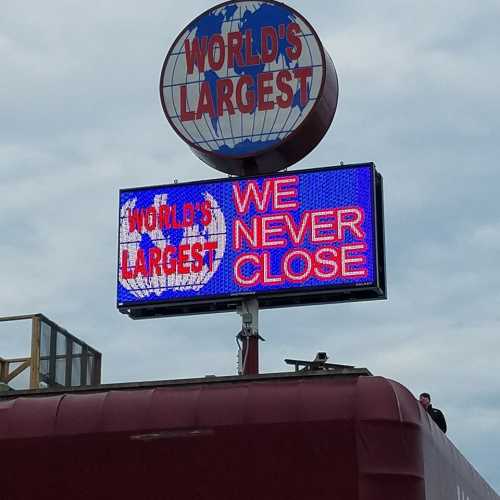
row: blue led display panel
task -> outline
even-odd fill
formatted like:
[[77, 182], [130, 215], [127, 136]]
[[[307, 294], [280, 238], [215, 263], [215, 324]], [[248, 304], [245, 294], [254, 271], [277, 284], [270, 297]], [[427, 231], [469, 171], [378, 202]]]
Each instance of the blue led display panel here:
[[381, 178], [372, 163], [316, 169], [249, 178], [228, 178], [219, 180], [120, 190], [117, 304], [119, 309], [135, 318], [167, 315], [190, 314], [234, 309], [245, 296], [258, 297], [260, 308], [385, 297], [385, 274], [383, 258], [383, 228]]

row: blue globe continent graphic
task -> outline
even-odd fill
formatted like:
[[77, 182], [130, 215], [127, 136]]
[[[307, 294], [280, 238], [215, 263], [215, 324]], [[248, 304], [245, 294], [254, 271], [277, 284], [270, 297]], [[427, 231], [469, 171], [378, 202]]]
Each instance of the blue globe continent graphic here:
[[[197, 37], [211, 36], [221, 32], [223, 23], [228, 22], [238, 23], [238, 29], [243, 32], [249, 28], [254, 33], [260, 33], [261, 28], [265, 26], [277, 26], [295, 21], [295, 16], [287, 9], [278, 5], [263, 3], [253, 11], [248, 9], [240, 16], [239, 8], [236, 4], [229, 5], [218, 13], [212, 12], [202, 17], [192, 29]], [[253, 141], [249, 138], [244, 138], [238, 142], [234, 137], [235, 146], [231, 147], [226, 144], [220, 145], [216, 151], [229, 155], [238, 155], [265, 149], [279, 142], [281, 139], [269, 139], [270, 135], [283, 131], [281, 130], [272, 130], [274, 126], [262, 134], [262, 139]], [[253, 77], [253, 82], [257, 81], [257, 75], [264, 71], [265, 64], [250, 66], [234, 66], [234, 70], [239, 76], [247, 75]], [[204, 79], [209, 85], [214, 101], [215, 108], [217, 108], [217, 97], [216, 86], [220, 76], [214, 71], [209, 69], [204, 72]], [[279, 39], [277, 62], [281, 56], [289, 70], [292, 64], [286, 53], [286, 49], [290, 45], [286, 39]], [[253, 36], [252, 41], [252, 53], [261, 54], [261, 36]], [[291, 109], [298, 107], [302, 112], [303, 107], [300, 101], [300, 93], [298, 89], [293, 97]], [[219, 137], [219, 117], [216, 116], [210, 119], [215, 136]], [[252, 113], [254, 115], [258, 100], [258, 90], [255, 85], [247, 89], [255, 92], [256, 100]], [[308, 99], [310, 94], [310, 85], [308, 82], [307, 89]], [[292, 69], [298, 67], [297, 62]], [[263, 137], [267, 135], [267, 140]]]

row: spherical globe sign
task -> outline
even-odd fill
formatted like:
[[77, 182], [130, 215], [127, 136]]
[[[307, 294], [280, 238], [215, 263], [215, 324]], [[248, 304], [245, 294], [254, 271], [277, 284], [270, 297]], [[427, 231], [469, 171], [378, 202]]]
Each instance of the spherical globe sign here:
[[269, 0], [261, 1], [243, 1], [229, 1], [214, 7], [199, 16], [180, 33], [167, 54], [161, 71], [160, 94], [163, 110], [172, 127], [200, 159], [220, 171], [234, 175], [249, 175], [270, 173], [286, 168], [306, 156], [321, 140], [330, 126], [336, 110], [338, 97], [338, 82], [334, 65], [313, 28], [299, 13], [281, 3]]

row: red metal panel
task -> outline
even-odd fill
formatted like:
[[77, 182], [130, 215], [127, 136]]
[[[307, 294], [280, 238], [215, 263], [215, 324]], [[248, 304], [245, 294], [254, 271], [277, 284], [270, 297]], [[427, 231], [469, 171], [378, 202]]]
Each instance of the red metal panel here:
[[334, 381], [330, 380], [318, 380], [314, 385], [305, 380], [299, 381], [298, 396], [300, 403], [301, 401], [299, 419], [302, 422], [327, 421], [331, 422], [338, 421], [352, 421], [355, 414], [355, 406], [358, 377], [344, 377]]
[[359, 378], [356, 439], [359, 473], [359, 500], [426, 500], [420, 429], [420, 419], [415, 398], [401, 385], [381, 377]]
[[264, 382], [250, 385], [247, 399], [248, 411], [247, 422], [251, 424], [265, 424], [295, 422], [299, 421], [299, 411], [300, 401], [297, 396], [299, 385], [296, 381], [280, 383], [279, 381], [271, 381], [271, 383]]
[[437, 426], [429, 417], [427, 413], [421, 410], [422, 419], [425, 423], [422, 427], [422, 434], [423, 454], [426, 484], [426, 492], [427, 498], [461, 498], [497, 500], [499, 497], [465, 458], [440, 430]]
[[6, 499], [69, 498], [73, 500], [92, 498], [160, 498], [222, 500], [284, 499], [379, 500], [447, 500], [463, 493], [476, 500], [499, 499], [428, 417], [413, 396], [401, 385], [380, 377], [299, 376], [266, 379], [104, 391], [87, 394], [70, 393], [63, 396], [22, 397], [9, 401], [0, 401], [0, 434], [2, 482], [1, 491]]
[[15, 400], [9, 400], [5, 401], [0, 401], [0, 440], [7, 439], [9, 436], [9, 416], [12, 410], [13, 405], [15, 404]]
[[58, 405], [64, 396], [53, 396], [42, 398], [20, 398], [12, 402], [0, 402], [0, 408], [6, 405], [0, 415], [0, 429], [4, 429], [5, 434], [0, 434], [0, 439], [15, 439], [45, 437], [52, 436], [55, 430]]
[[152, 396], [154, 389], [146, 389], [138, 391], [109, 391], [103, 401], [98, 432], [103, 433], [121, 432], [126, 431], [134, 432], [138, 429], [142, 429], [146, 428], [147, 418]]
[[197, 426], [197, 406], [202, 386], [190, 386], [184, 387], [164, 387], [154, 389], [148, 414], [149, 427], [153, 428], [164, 429], [193, 428]]
[[228, 385], [230, 384], [211, 387], [206, 386], [201, 389], [199, 394], [195, 425], [202, 428], [210, 428], [218, 426], [237, 426], [247, 423], [248, 417], [248, 393], [249, 391], [248, 384]]
[[56, 434], [62, 436], [71, 435], [75, 436], [95, 433], [99, 431], [103, 402], [108, 393], [102, 391], [101, 393], [85, 394], [66, 394], [59, 407], [57, 417]]

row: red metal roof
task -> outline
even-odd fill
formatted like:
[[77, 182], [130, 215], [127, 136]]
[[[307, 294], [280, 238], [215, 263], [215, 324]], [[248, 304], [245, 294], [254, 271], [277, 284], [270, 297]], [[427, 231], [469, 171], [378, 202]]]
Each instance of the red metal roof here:
[[[399, 500], [457, 498], [457, 487], [475, 494], [474, 499], [499, 499], [429, 418], [409, 391], [396, 382], [381, 377], [324, 375], [314, 376], [260, 377], [143, 387], [18, 397], [0, 401], [0, 447], [3, 456], [0, 468], [7, 479], [0, 487], [0, 492], [8, 492], [7, 498], [54, 498], [79, 498], [266, 499], [323, 498], [347, 500]], [[29, 483], [22, 479], [24, 472], [34, 479]]]

